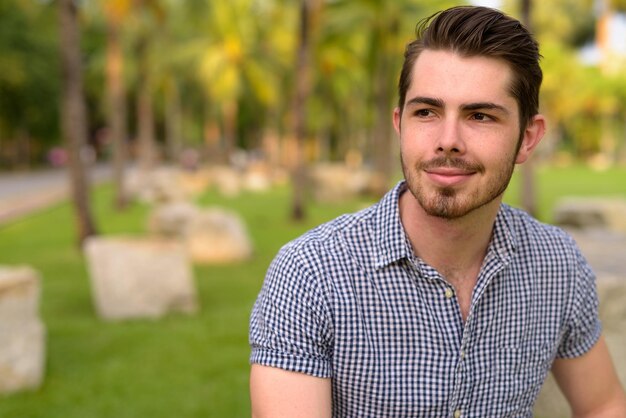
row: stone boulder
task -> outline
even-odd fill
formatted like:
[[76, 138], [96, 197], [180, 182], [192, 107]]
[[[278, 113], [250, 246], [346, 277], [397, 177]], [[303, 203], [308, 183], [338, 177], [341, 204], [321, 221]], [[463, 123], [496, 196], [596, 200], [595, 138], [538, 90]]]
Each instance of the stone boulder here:
[[179, 202], [173, 202], [160, 205], [153, 209], [148, 218], [148, 231], [153, 235], [171, 238], [183, 238], [188, 225], [191, 220], [200, 213], [201, 209], [197, 206], [189, 202], [181, 201]]
[[247, 168], [242, 178], [243, 187], [247, 190], [254, 192], [263, 192], [268, 191], [271, 187], [273, 182], [272, 175], [272, 171], [267, 165], [258, 163], [260, 164], [254, 164]]
[[40, 294], [40, 279], [38, 273], [30, 267], [23, 266], [17, 267], [0, 266], [0, 393], [9, 393], [26, 389], [33, 389], [40, 386], [44, 375], [45, 361], [45, 328], [38, 315], [38, 310]]
[[160, 167], [148, 171], [139, 169], [130, 171], [127, 175], [125, 181], [125, 189], [129, 195], [134, 197], [143, 202], [150, 204], [169, 202], [184, 200], [188, 197], [188, 192], [181, 184], [180, 174], [177, 169], [169, 167]]
[[585, 197], [570, 197], [563, 199], [556, 204], [554, 211], [554, 223], [560, 226], [578, 228], [599, 228], [626, 233], [626, 199], [618, 197], [599, 197], [595, 198]]
[[123, 237], [93, 237], [87, 240], [84, 248], [87, 259], [96, 311], [101, 318], [109, 320], [136, 318], [158, 318], [169, 312], [195, 313], [198, 308], [196, 291], [188, 256], [182, 244], [175, 240], [154, 239]]
[[223, 165], [225, 166], [215, 166], [210, 169], [211, 184], [215, 186], [220, 194], [226, 197], [236, 197], [241, 193], [243, 186], [243, 182], [242, 177], [238, 170], [229, 166]]
[[211, 181], [210, 172], [206, 170], [195, 170], [193, 171], [179, 170], [177, 174], [177, 183], [184, 195], [190, 197], [199, 195], [206, 191], [211, 186]]
[[373, 175], [368, 170], [352, 168], [347, 165], [338, 163], [321, 163], [314, 166], [310, 169], [309, 175], [315, 200], [322, 202], [336, 202], [351, 199], [370, 190], [373, 180]]
[[234, 212], [219, 207], [203, 208], [184, 202], [177, 202], [157, 206], [149, 216], [148, 227], [149, 231], [153, 236], [178, 239], [185, 247], [192, 261], [201, 264], [217, 264], [241, 261], [249, 258], [253, 252], [251, 240], [244, 222], [242, 218]]
[[[622, 385], [626, 387], [626, 257], [626, 234], [600, 229], [591, 228], [583, 230], [572, 229], [569, 231], [578, 244], [582, 252], [596, 273], [599, 302], [599, 315], [602, 322], [603, 334], [606, 341]], [[563, 418], [571, 416], [570, 410], [566, 401], [557, 386], [554, 379], [550, 374], [540, 393], [534, 412], [537, 418]]]
[[201, 211], [191, 218], [187, 224], [183, 235], [186, 247], [193, 261], [202, 264], [228, 263], [248, 259], [252, 254], [252, 244], [243, 220], [234, 212], [218, 208], [209, 208]]

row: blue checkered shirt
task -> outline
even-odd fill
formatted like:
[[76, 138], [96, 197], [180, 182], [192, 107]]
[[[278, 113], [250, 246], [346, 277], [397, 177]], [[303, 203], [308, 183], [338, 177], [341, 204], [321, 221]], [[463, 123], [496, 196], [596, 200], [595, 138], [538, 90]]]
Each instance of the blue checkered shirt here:
[[355, 214], [345, 215], [314, 229], [283, 247], [271, 265], [252, 313], [250, 330], [251, 362], [332, 379], [333, 417], [532, 417], [532, 407], [554, 359], [580, 356], [589, 350], [600, 337], [595, 277], [571, 238], [559, 229], [539, 223], [521, 211], [502, 205], [495, 221], [492, 239], [475, 287], [467, 320], [463, 322], [453, 287], [433, 268], [414, 255], [399, 219], [398, 199], [406, 187], [402, 181], [377, 204]]

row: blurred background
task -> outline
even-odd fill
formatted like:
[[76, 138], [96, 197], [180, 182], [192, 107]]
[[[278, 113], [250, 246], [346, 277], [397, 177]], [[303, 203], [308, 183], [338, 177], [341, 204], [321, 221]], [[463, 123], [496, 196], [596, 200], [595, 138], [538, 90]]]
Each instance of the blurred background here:
[[[391, 117], [397, 99], [396, 86], [405, 44], [412, 39], [417, 21], [443, 8], [471, 2], [436, 0], [1, 0], [0, 5], [0, 265], [29, 265], [33, 270], [25, 274], [41, 316], [33, 382], [18, 390], [0, 380], [9, 394], [0, 396], [0, 417], [249, 416], [247, 385], [247, 318], [271, 258], [284, 243], [316, 224], [376, 201], [401, 175]], [[540, 42], [544, 75], [540, 105], [548, 120], [548, 132], [532, 161], [515, 174], [505, 200], [551, 223], [561, 197], [626, 197], [626, 0], [501, 0], [470, 3], [499, 8], [525, 22]], [[98, 291], [98, 262], [86, 249], [89, 243], [121, 236], [142, 240], [173, 240], [199, 254], [181, 274], [192, 282], [184, 294], [195, 301], [174, 314], [163, 314], [177, 303], [166, 302], [163, 313], [109, 318]], [[243, 248], [220, 260], [201, 257], [230, 245], [233, 236], [243, 236]], [[192, 231], [212, 231], [212, 238], [192, 237]], [[7, 267], [0, 277], [23, 277]], [[139, 283], [135, 291], [165, 284]], [[220, 218], [209, 210], [223, 210]], [[223, 225], [236, 225], [225, 233]]]

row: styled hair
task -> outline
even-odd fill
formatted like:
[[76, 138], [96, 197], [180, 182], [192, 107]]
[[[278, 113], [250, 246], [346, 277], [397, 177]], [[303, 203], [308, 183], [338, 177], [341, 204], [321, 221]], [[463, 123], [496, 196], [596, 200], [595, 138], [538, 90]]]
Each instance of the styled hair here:
[[543, 76], [539, 63], [540, 57], [538, 44], [531, 34], [519, 21], [491, 8], [468, 6], [460, 6], [441, 11], [421, 21], [416, 25], [416, 38], [406, 46], [404, 60], [398, 85], [399, 99], [398, 105], [402, 111], [411, 82], [413, 65], [423, 50], [441, 50], [453, 52], [465, 57], [481, 56], [504, 60], [509, 66], [514, 76], [509, 91], [518, 104], [520, 115], [520, 130], [524, 129], [534, 116], [538, 113], [539, 99], [539, 91]]

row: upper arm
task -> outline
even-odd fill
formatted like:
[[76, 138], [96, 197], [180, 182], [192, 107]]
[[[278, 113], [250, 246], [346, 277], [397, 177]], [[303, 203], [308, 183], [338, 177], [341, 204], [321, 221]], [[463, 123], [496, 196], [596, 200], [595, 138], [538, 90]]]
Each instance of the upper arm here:
[[554, 361], [552, 371], [559, 386], [571, 406], [574, 417], [626, 417], [626, 398], [613, 366], [604, 338], [600, 337], [597, 343], [586, 353], [579, 357], [558, 359]]
[[249, 340], [251, 348], [250, 363], [303, 373], [323, 378], [330, 377], [332, 373], [331, 361], [332, 357], [333, 335], [332, 323], [329, 313], [329, 304], [323, 284], [298, 252], [288, 248], [281, 251], [270, 266], [262, 289], [258, 296], [250, 318]]
[[253, 418], [271, 417], [322, 418], [331, 417], [331, 377], [332, 328], [328, 313], [328, 305], [323, 285], [319, 282], [317, 273], [310, 266], [314, 261], [308, 253], [304, 255], [293, 247], [284, 247], [270, 266], [262, 289], [253, 308], [250, 325], [251, 362], [250, 389]]
[[322, 418], [331, 417], [332, 410], [331, 405], [331, 381], [327, 378], [321, 378], [299, 373], [261, 365], [253, 364], [251, 369], [250, 380], [250, 388], [252, 412], [253, 418], [263, 418], [267, 417], [276, 418], [287, 417], [292, 418]]

